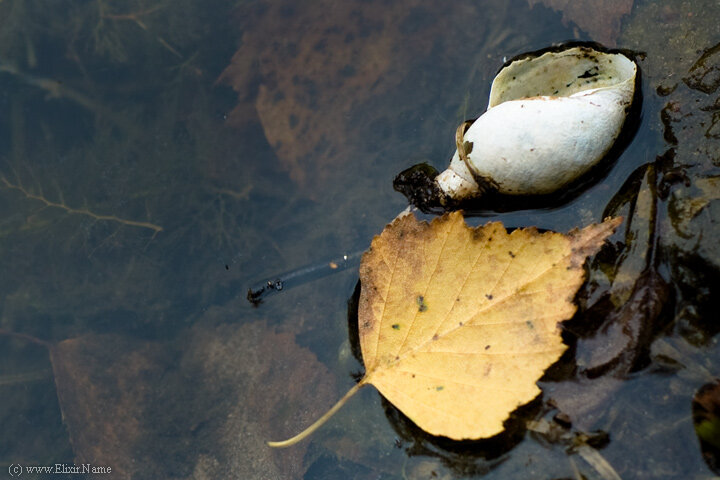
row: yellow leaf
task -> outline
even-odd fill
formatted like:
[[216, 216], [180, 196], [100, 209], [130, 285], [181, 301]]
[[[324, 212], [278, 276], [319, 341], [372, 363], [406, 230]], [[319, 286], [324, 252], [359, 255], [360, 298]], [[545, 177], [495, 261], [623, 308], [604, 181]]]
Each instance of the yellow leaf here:
[[[472, 229], [466, 225], [460, 212], [454, 212], [435, 219], [429, 224], [409, 215], [397, 219], [375, 238], [363, 258], [360, 270], [362, 288], [359, 307], [359, 336], [366, 372], [365, 377], [333, 409], [330, 414], [361, 386], [371, 383], [390, 401], [421, 428], [429, 433], [458, 440], [486, 438], [502, 432], [504, 421], [512, 411], [536, 397], [541, 392], [535, 383], [548, 367], [558, 360], [567, 347], [563, 344], [558, 323], [571, 317], [576, 309], [572, 299], [584, 280], [583, 265], [587, 256], [595, 253], [623, 219], [615, 218], [565, 235], [553, 232], [539, 233], [535, 228], [519, 229], [509, 234], [499, 222]], [[311, 432], [328, 417], [323, 417], [306, 431]], [[290, 442], [305, 438], [303, 433]]]

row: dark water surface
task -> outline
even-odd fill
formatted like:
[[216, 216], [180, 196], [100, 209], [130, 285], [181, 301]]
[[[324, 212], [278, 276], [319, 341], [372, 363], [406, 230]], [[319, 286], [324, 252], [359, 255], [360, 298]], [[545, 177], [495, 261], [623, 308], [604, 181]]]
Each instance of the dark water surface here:
[[[72, 1], [0, 0], [0, 462], [5, 476], [21, 466], [24, 478], [48, 478], [25, 467], [88, 464], [113, 470], [97, 478], [409, 478], [708, 478], [712, 476], [693, 426], [692, 399], [697, 389], [714, 379], [719, 363], [716, 283], [719, 277], [720, 63], [720, 6], [714, 1], [627, 1], [599, 7], [580, 1], [562, 11], [517, 0], [443, 2], [166, 0]], [[589, 282], [579, 293], [580, 312], [568, 328], [568, 341], [577, 345], [543, 384], [547, 392], [524, 412], [521, 421], [549, 422], [563, 411], [573, 424], [554, 437], [521, 428], [497, 443], [459, 444], [426, 437], [368, 387], [308, 440], [287, 450], [270, 450], [263, 442], [293, 435], [312, 422], [347, 391], [362, 368], [348, 335], [348, 304], [358, 280], [356, 267], [282, 291], [255, 309], [245, 298], [248, 287], [279, 273], [361, 251], [407, 203], [391, 186], [396, 173], [424, 160], [443, 170], [453, 151], [456, 126], [485, 111], [491, 80], [506, 58], [568, 40], [593, 41], [635, 52], [642, 72], [642, 113], [628, 147], [604, 173], [573, 198], [552, 208], [497, 212], [490, 206], [469, 223], [499, 220], [509, 227], [535, 226], [564, 232], [617, 213], [630, 219], [590, 267]], [[616, 341], [616, 362], [590, 373], [598, 343]], [[640, 331], [623, 350], [627, 335], [611, 336], [614, 329]], [[595, 444], [581, 434], [603, 432]]]

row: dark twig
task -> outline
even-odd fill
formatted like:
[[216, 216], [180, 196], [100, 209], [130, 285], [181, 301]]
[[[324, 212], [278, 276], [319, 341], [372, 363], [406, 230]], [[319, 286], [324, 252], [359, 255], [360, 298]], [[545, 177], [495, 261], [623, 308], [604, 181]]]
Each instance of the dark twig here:
[[267, 280], [256, 284], [248, 289], [247, 298], [255, 307], [259, 306], [267, 296], [292, 288], [359, 265], [363, 251], [358, 251], [353, 253], [341, 256], [328, 261], [309, 265], [290, 271], [280, 275], [274, 276]]

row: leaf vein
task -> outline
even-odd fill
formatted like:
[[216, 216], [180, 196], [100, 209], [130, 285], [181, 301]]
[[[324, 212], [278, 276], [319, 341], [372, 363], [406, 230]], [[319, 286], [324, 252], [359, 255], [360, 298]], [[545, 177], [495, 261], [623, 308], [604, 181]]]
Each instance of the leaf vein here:
[[[437, 271], [438, 266], [441, 262], [446, 245], [452, 229], [447, 229], [445, 237], [436, 262], [429, 277], [426, 285], [423, 291], [423, 296], [426, 296], [428, 288], [432, 285], [432, 281]], [[419, 314], [420, 310], [418, 309], [415, 313], [402, 343], [396, 352], [398, 354], [402, 351], [407, 342], [407, 340], [410, 336]], [[425, 254], [425, 241], [422, 242], [423, 254], [423, 259]]]
[[[473, 383], [468, 383], [450, 379], [451, 378], [431, 375], [428, 374], [404, 370], [398, 370], [398, 372], [421, 376], [433, 379], [438, 380], [445, 383], [452, 383], [472, 387], [477, 387], [486, 388], [482, 385], [488, 381], [484, 380], [477, 384]], [[524, 392], [523, 390], [515, 389], [502, 388], [498, 387], [493, 387], [492, 390], [506, 391], [513, 393]]]

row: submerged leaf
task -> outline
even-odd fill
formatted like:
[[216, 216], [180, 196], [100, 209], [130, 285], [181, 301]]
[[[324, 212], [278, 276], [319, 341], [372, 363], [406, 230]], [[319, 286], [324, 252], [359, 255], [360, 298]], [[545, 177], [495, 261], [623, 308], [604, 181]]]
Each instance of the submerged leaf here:
[[[646, 365], [651, 344], [663, 327], [666, 319], [667, 306], [674, 302], [670, 286], [658, 272], [656, 262], [657, 218], [656, 166], [644, 166], [645, 174], [634, 201], [634, 208], [630, 211], [625, 240], [629, 254], [623, 255], [617, 265], [608, 294], [610, 309], [604, 308], [589, 309], [585, 317], [593, 332], [593, 336], [577, 341], [576, 358], [581, 375], [591, 378], [611, 374], [619, 379]], [[594, 395], [584, 402], [586, 407], [602, 399], [601, 395]], [[574, 418], [581, 416], [562, 410]], [[574, 399], [567, 399], [572, 404], [578, 404]]]
[[[325, 409], [324, 400], [332, 396], [334, 379], [310, 351], [296, 344], [293, 334], [277, 332], [264, 322], [236, 323], [215, 327], [197, 326], [170, 341], [148, 341], [117, 335], [88, 335], [63, 341], [50, 349], [60, 405], [78, 463], [110, 466], [114, 478], [197, 478], [302, 479], [307, 467], [306, 446], [301, 446], [279, 455], [263, 447], [260, 439], [269, 434], [284, 435], [307, 423]], [[223, 309], [212, 308], [206, 318], [218, 321], [236, 318]], [[299, 410], [291, 419], [277, 414], [290, 405]], [[287, 378], [296, 380], [288, 385]]]
[[[303, 3], [283, 0], [269, 3], [251, 21], [256, 27], [245, 29], [241, 44], [221, 78], [244, 97], [257, 88], [257, 95], [254, 106], [267, 139], [290, 176], [306, 193], [313, 195], [331, 181], [334, 168], [349, 158], [349, 153], [361, 138], [364, 144], [367, 138], [357, 134], [357, 108], [393, 89], [401, 82], [413, 60], [425, 56], [434, 47], [439, 36], [447, 36], [452, 22], [442, 13], [444, 6], [426, 6], [418, 0], [402, 3], [378, 3], [355, 0], [341, 3], [325, 0]], [[230, 115], [229, 122], [240, 127], [249, 118], [247, 102], [241, 102]], [[413, 42], [408, 42], [402, 26], [409, 22], [417, 25]], [[417, 16], [433, 20], [418, 23]], [[282, 38], [284, 41], [268, 41], [269, 38]]]
[[483, 227], [471, 228], [466, 225], [461, 214], [456, 212], [436, 219], [429, 224], [408, 216], [396, 220], [377, 237], [363, 259], [360, 272], [362, 285], [359, 316], [360, 341], [367, 372], [362, 382], [374, 384], [385, 397], [428, 433], [456, 439], [486, 438], [502, 432], [504, 421], [512, 411], [536, 397], [540, 391], [535, 383], [565, 350], [557, 323], [571, 317], [577, 309], [572, 300], [584, 277], [583, 265], [586, 257], [596, 252], [622, 220], [614, 219], [565, 235], [552, 232], [540, 233], [534, 228], [520, 229], [508, 234], [500, 223], [491, 223]]

